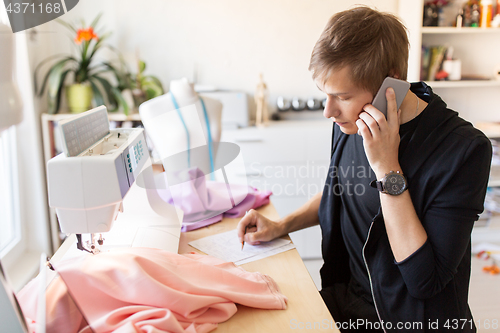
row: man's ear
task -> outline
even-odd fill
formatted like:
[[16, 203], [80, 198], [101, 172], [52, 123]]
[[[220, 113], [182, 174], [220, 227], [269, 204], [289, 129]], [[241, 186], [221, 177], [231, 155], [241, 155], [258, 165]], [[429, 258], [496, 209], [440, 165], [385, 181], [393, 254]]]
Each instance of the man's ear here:
[[399, 73], [395, 70], [391, 70], [390, 72], [389, 70], [389, 76], [397, 79], [400, 79], [400, 77]]

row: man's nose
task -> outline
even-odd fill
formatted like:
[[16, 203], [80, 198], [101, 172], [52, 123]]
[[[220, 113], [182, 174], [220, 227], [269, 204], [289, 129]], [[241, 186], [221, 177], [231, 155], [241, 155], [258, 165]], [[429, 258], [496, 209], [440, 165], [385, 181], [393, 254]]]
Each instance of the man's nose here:
[[323, 113], [326, 118], [337, 117], [339, 116], [340, 112], [340, 111], [338, 108], [338, 106], [334, 98], [329, 96], [327, 96], [327, 100], [325, 106], [324, 111]]

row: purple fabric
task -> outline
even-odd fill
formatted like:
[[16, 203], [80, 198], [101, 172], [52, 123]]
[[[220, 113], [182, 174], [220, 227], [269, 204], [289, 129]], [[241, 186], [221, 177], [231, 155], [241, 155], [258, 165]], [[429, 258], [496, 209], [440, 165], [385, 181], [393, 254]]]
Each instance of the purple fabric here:
[[183, 222], [181, 229], [182, 232], [186, 232], [198, 229], [215, 223], [220, 222], [223, 218], [223, 214], [220, 214], [213, 217], [209, 218], [208, 219], [196, 222]]
[[269, 196], [273, 193], [270, 191], [260, 191], [254, 188], [249, 186], [249, 192], [247, 196], [241, 203], [237, 205], [233, 208], [223, 213], [208, 219], [197, 222], [183, 222], [182, 226], [181, 231], [185, 232], [195, 230], [215, 223], [221, 221], [223, 217], [231, 218], [235, 218], [243, 216], [246, 211], [260, 207], [266, 205], [270, 202]]
[[170, 176], [176, 179], [166, 179], [166, 183], [176, 184], [174, 185], [168, 185], [166, 189], [157, 191], [163, 201], [176, 206], [184, 211], [184, 215], [182, 229], [183, 232], [198, 229], [220, 221], [223, 217], [236, 218], [244, 215], [244, 213], [250, 209], [259, 207], [268, 204], [270, 200], [271, 191], [261, 191], [246, 185], [228, 184], [221, 182], [207, 181], [203, 173], [198, 168], [193, 168]]

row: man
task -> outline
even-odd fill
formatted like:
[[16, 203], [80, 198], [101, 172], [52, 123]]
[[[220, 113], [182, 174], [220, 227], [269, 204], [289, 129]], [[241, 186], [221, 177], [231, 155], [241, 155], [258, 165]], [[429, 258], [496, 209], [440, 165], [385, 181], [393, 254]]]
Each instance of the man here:
[[[387, 118], [370, 103], [386, 76], [406, 80], [408, 52], [408, 42], [405, 28], [396, 17], [362, 6], [333, 15], [313, 50], [309, 68], [319, 89], [328, 95], [324, 115], [334, 121], [331, 164], [323, 193], [318, 194], [297, 211], [277, 222], [271, 221], [252, 210], [238, 224], [238, 236], [251, 244], [267, 241], [293, 231], [321, 224], [324, 265], [321, 270], [322, 286], [321, 294], [333, 317], [339, 323], [356, 321], [365, 324], [357, 326], [355, 331], [472, 332], [476, 330], [468, 304], [468, 288], [470, 276], [470, 235], [474, 223], [483, 209], [492, 153], [490, 141], [469, 123], [462, 119], [423, 83], [413, 83], [398, 111], [393, 89], [387, 89]], [[401, 184], [397, 192], [386, 191], [391, 181]], [[362, 185], [365, 190], [356, 194], [343, 189]], [[340, 172], [355, 165], [357, 172]]]

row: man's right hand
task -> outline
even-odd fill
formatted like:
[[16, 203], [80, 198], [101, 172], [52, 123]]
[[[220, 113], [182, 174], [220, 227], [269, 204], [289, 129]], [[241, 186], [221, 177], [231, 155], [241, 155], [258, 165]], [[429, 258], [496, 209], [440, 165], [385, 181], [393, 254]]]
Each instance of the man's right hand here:
[[262, 242], [270, 241], [284, 234], [282, 224], [268, 219], [256, 211], [252, 209], [239, 221], [237, 228], [237, 234], [240, 240], [252, 245], [256, 245]]
[[294, 231], [313, 226], [319, 224], [318, 212], [321, 200], [322, 192], [318, 193], [301, 207], [278, 222], [270, 220], [263, 216], [252, 208], [239, 222], [237, 228], [237, 234], [240, 241], [244, 241], [252, 245], [256, 245], [261, 242], [270, 241]]

